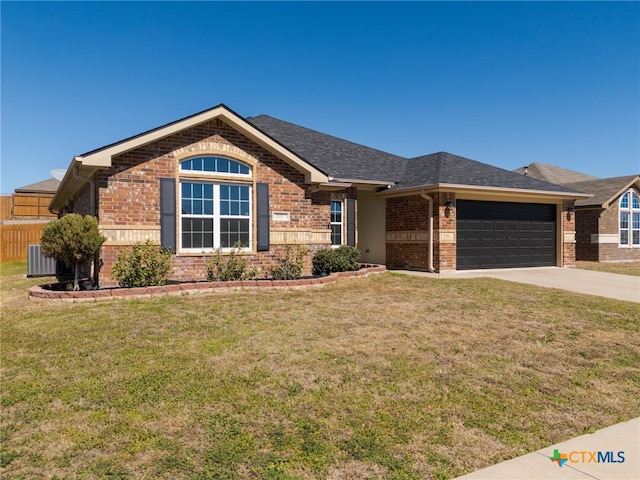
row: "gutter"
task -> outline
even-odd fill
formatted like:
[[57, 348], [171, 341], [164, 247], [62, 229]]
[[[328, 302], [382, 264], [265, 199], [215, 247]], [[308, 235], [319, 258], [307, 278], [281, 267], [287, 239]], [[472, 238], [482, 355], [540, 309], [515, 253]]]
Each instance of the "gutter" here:
[[433, 264], [434, 249], [433, 226], [433, 198], [425, 193], [424, 187], [420, 192], [420, 196], [428, 201], [429, 232], [428, 257], [428, 269], [430, 273], [434, 273], [435, 271]]

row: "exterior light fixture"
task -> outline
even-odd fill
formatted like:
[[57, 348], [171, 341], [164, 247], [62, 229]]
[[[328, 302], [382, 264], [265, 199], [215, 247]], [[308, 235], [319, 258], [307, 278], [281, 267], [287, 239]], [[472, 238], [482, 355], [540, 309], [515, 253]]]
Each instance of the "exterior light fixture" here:
[[575, 207], [573, 206], [569, 206], [567, 210], [567, 219], [570, 221], [575, 212]]
[[451, 200], [447, 200], [445, 204], [445, 215], [447, 218], [449, 217], [451, 213], [451, 208], [453, 207], [453, 203]]

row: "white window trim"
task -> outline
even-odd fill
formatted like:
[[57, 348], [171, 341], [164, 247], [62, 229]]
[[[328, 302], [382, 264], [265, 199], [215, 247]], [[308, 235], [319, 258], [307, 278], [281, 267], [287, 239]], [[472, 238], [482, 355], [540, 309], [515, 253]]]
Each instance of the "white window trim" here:
[[[221, 155], [213, 155], [208, 154], [204, 155], [198, 155], [185, 158], [180, 160], [179, 167], [179, 174], [188, 175], [196, 177], [229, 178], [244, 178], [242, 179], [252, 178], [252, 167], [244, 162], [228, 157]], [[221, 172], [215, 172], [200, 170], [193, 170], [183, 169], [183, 164], [187, 161], [199, 158], [221, 158], [243, 165], [249, 169], [249, 173], [245, 174], [241, 173]]]
[[[619, 248], [640, 248], [640, 243], [634, 244], [633, 241], [633, 234], [636, 230], [640, 239], [640, 229], [633, 229], [633, 215], [636, 214], [640, 215], [640, 208], [633, 208], [633, 199], [634, 195], [640, 199], [640, 194], [633, 189], [629, 189], [621, 195], [618, 204], [618, 226]], [[622, 213], [627, 213], [628, 217], [627, 228], [623, 229], [621, 226], [621, 219]], [[628, 244], [622, 244], [622, 234], [623, 230], [627, 232]], [[622, 207], [622, 200], [625, 195], [628, 195], [627, 207]]]
[[[330, 233], [331, 248], [337, 248], [345, 244], [345, 204], [344, 200], [331, 200], [330, 209], [330, 217], [329, 221], [330, 231], [332, 225], [341, 225], [341, 235], [340, 244], [332, 244], [332, 233]], [[341, 204], [341, 222], [331, 222], [331, 204], [334, 202]]]
[[[245, 183], [239, 183], [207, 181], [201, 179], [181, 178], [179, 182], [179, 193], [178, 198], [179, 206], [177, 242], [179, 253], [211, 253], [217, 250], [224, 252], [230, 252], [234, 250], [234, 247], [227, 247], [221, 248], [220, 235], [220, 220], [225, 218], [238, 219], [249, 219], [249, 245], [238, 250], [244, 252], [252, 251], [253, 241], [253, 189], [251, 184]], [[191, 183], [211, 184], [213, 187], [213, 193], [214, 211], [213, 215], [195, 214], [188, 214], [186, 215], [182, 213], [182, 190], [184, 182]], [[182, 217], [189, 218], [213, 218], [213, 247], [188, 248], [182, 247]], [[249, 216], [225, 215], [220, 214], [220, 185], [241, 186], [248, 187], [249, 191]]]

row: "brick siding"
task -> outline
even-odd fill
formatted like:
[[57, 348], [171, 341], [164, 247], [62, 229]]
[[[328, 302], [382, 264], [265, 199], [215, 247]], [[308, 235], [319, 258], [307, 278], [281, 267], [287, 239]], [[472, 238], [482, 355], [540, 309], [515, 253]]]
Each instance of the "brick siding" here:
[[576, 219], [575, 210], [573, 213], [569, 213], [569, 209], [574, 207], [575, 202], [572, 199], [563, 201], [561, 217], [563, 237], [561, 240], [562, 244], [562, 251], [561, 266], [568, 267], [575, 267], [576, 253]]
[[[640, 261], [640, 247], [625, 246], [623, 247], [617, 243], [603, 243], [599, 245], [599, 261]], [[599, 234], [619, 234], [619, 197], [612, 201], [607, 209], [603, 210], [599, 220], [598, 231]]]
[[428, 201], [417, 194], [411, 196], [399, 197], [386, 199], [386, 232], [403, 232], [403, 234], [398, 241], [386, 241], [386, 261], [388, 267], [421, 270], [428, 270], [428, 239], [410, 240], [412, 232], [428, 232], [429, 225], [428, 220]]
[[[434, 254], [434, 264], [437, 272], [456, 270], [456, 213], [455, 202], [456, 198], [454, 193], [440, 192], [434, 195], [434, 235], [435, 239]], [[451, 202], [453, 206], [449, 208], [445, 207], [447, 202]]]
[[[262, 182], [270, 184], [270, 211], [285, 211], [290, 213], [290, 222], [270, 222], [271, 230], [287, 228], [305, 232], [327, 232], [320, 237], [327, 239], [308, 246], [315, 250], [329, 245], [330, 196], [328, 192], [311, 193], [305, 182], [304, 174], [295, 169], [243, 135], [219, 120], [215, 119], [114, 157], [110, 168], [98, 171], [96, 175], [97, 193], [97, 212], [100, 226], [106, 229], [131, 228], [158, 233], [160, 226], [160, 178], [178, 178], [179, 161], [190, 157], [211, 154], [230, 157], [252, 164], [253, 183]], [[206, 274], [206, 259], [201, 255], [183, 254], [174, 255], [172, 279], [180, 281], [205, 279]], [[105, 244], [101, 252], [100, 284], [106, 286], [116, 284], [111, 273], [116, 260], [117, 251], [126, 246], [121, 243], [117, 245]], [[252, 252], [247, 257], [251, 266], [259, 270], [261, 276], [266, 276], [283, 246], [274, 244], [268, 252]], [[88, 187], [74, 201], [73, 210], [79, 212], [88, 212]], [[304, 275], [311, 272], [311, 253], [306, 257]], [[255, 226], [255, 197], [252, 222]], [[349, 191], [346, 196], [355, 197], [355, 191]]]
[[598, 234], [598, 229], [599, 219], [602, 209], [576, 209], [576, 260], [585, 261], [599, 261], [599, 243], [592, 243], [591, 239], [592, 234]]
[[620, 246], [618, 242], [612, 243], [592, 243], [592, 235], [619, 235], [619, 197], [612, 201], [609, 207], [605, 209], [578, 209], [576, 213], [576, 259], [587, 261], [606, 261], [610, 262], [623, 261], [640, 261], [640, 247]]

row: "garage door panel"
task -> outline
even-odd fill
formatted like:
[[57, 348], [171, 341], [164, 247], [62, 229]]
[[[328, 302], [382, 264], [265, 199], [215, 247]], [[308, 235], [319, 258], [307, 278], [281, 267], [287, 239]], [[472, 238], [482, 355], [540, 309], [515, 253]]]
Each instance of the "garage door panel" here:
[[457, 255], [458, 269], [519, 267], [555, 265], [556, 234], [555, 213], [555, 205], [472, 201], [458, 200], [457, 205]]
[[470, 220], [465, 223], [466, 227], [466, 230], [471, 231], [479, 231], [480, 229], [480, 221]]
[[478, 238], [474, 238], [472, 239], [468, 239], [469, 247], [470, 248], [480, 248], [480, 241]]

